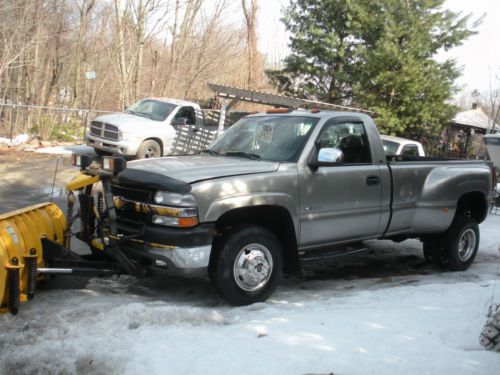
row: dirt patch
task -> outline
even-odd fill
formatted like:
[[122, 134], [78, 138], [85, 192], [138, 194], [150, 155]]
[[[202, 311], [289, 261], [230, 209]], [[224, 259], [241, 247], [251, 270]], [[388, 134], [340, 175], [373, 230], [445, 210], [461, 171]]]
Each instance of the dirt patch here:
[[77, 169], [71, 166], [69, 156], [50, 155], [12, 149], [2, 149], [0, 155], [0, 176], [2, 176], [0, 183], [0, 213], [2, 213], [21, 208], [25, 206], [48, 201], [52, 198], [58, 203], [64, 204], [65, 186], [68, 181], [78, 172]]
[[0, 163], [4, 162], [5, 161], [9, 161], [12, 157], [13, 159], [20, 158], [26, 158], [30, 156], [36, 155], [38, 155], [33, 152], [26, 151], [22, 149], [19, 149], [15, 147], [1, 147], [0, 145]]

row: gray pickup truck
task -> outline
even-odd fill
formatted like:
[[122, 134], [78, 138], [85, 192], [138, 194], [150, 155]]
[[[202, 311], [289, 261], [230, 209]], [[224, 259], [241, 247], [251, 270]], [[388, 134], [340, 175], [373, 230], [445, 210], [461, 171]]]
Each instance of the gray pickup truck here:
[[474, 260], [479, 244], [479, 225], [487, 216], [493, 184], [493, 166], [488, 162], [398, 156], [386, 157], [376, 126], [370, 117], [361, 113], [277, 109], [243, 118], [223, 133], [209, 148], [198, 155], [133, 161], [113, 180], [112, 189], [117, 210], [119, 231], [125, 236], [134, 234], [140, 227], [142, 240], [119, 245], [126, 257], [155, 271], [179, 276], [208, 277], [220, 295], [232, 304], [243, 305], [265, 300], [277, 288], [282, 272], [297, 273], [303, 262], [324, 260], [365, 251], [364, 240], [417, 238], [423, 241], [424, 256], [451, 270], [466, 270]]

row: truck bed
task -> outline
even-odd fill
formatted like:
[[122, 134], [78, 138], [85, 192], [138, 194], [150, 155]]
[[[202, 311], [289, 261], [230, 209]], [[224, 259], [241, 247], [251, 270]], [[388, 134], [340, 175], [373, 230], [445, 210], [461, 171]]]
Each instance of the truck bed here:
[[413, 156], [387, 156], [387, 163], [391, 179], [389, 221], [386, 231], [386, 237], [403, 233], [416, 234], [434, 233], [444, 231], [450, 226], [457, 208], [457, 200], [465, 194], [482, 188], [489, 183], [491, 172], [491, 163], [483, 160], [468, 160]]

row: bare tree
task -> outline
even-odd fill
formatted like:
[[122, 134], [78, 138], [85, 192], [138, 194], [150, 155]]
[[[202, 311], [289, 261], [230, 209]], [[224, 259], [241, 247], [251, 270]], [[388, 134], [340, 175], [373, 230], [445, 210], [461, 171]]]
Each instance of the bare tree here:
[[494, 83], [491, 74], [491, 69], [490, 71], [489, 89], [488, 98], [488, 114], [490, 119], [490, 123], [488, 126], [487, 134], [488, 133], [495, 131], [495, 125], [499, 123], [500, 117], [500, 75], [497, 73], [495, 76]]
[[258, 50], [257, 49], [256, 24], [258, 7], [257, 0], [242, 0], [242, 7], [246, 23], [246, 39], [247, 43], [246, 46], [248, 62], [247, 81], [247, 87], [254, 88], [256, 84]]
[[80, 87], [82, 55], [83, 55], [83, 45], [88, 24], [91, 12], [95, 4], [95, 0], [81, 0], [81, 2], [77, 2], [79, 13], [79, 24], [74, 56], [74, 66], [73, 89], [73, 93], [71, 102], [71, 106], [74, 107], [77, 101], [79, 95]]
[[[174, 92], [175, 86], [175, 78], [178, 74], [179, 67], [180, 63], [184, 61], [190, 39], [193, 37], [195, 22], [201, 9], [203, 1], [201, 0], [186, 0], [184, 5], [180, 0], [176, 0], [174, 22], [171, 32], [172, 43], [171, 41], [169, 72], [168, 71], [163, 83], [161, 91], [163, 96], [167, 91], [170, 96]], [[184, 9], [183, 13], [180, 12]]]
[[124, 6], [121, 0], [114, 0], [116, 23], [116, 45], [118, 53], [119, 75], [119, 81], [121, 89], [120, 92], [120, 109], [130, 104], [129, 92], [130, 70], [126, 63], [125, 42], [125, 31], [124, 20], [129, 9], [131, 1], [127, 0]]
[[[0, 106], [0, 134], [13, 124], [23, 131], [32, 127], [44, 137], [70, 118], [65, 114], [57, 118], [41, 109], [16, 113], [4, 105], [8, 103], [80, 108], [120, 109], [145, 95], [200, 99], [208, 99], [212, 94], [206, 85], [207, 81], [217, 81], [240, 86], [257, 86], [265, 76], [260, 68], [261, 58], [256, 46], [257, 0], [171, 0], [1, 0], [0, 5], [0, 100], [4, 106]], [[246, 26], [241, 25], [232, 15], [243, 4]], [[90, 70], [97, 72], [95, 80], [86, 80], [83, 73]], [[71, 121], [76, 124], [82, 120], [77, 113]], [[21, 123], [27, 118], [27, 127]]]

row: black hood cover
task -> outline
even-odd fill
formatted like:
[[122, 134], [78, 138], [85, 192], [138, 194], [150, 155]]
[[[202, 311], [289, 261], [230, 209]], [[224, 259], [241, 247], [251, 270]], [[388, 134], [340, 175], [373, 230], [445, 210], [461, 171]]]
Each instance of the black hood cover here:
[[129, 168], [119, 173], [116, 180], [120, 185], [129, 186], [143, 186], [153, 190], [163, 190], [178, 193], [187, 193], [191, 191], [191, 184], [171, 178], [167, 176], [145, 170]]

